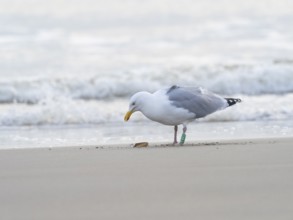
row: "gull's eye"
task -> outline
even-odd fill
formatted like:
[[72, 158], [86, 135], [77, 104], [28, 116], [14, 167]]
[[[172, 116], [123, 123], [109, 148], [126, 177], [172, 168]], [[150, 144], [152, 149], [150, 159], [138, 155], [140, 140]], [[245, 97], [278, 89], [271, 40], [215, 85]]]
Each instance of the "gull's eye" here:
[[132, 102], [132, 106], [136, 105], [135, 104], [135, 102]]

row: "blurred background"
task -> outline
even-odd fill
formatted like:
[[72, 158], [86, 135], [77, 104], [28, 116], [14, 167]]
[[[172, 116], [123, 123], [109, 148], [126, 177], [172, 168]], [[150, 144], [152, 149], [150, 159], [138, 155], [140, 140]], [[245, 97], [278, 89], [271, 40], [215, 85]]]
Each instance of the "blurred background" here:
[[[205, 122], [229, 122], [258, 121], [262, 122], [285, 121], [290, 125], [293, 119], [293, 2], [289, 0], [248, 0], [244, 1], [226, 0], [150, 0], [146, 1], [140, 0], [50, 0], [0, 0], [0, 126], [5, 135], [13, 130], [30, 129], [53, 126], [54, 128], [68, 126], [82, 127], [87, 126], [100, 126], [123, 123], [123, 116], [128, 107], [128, 99], [133, 93], [143, 90], [152, 92], [164, 86], [183, 85], [202, 86], [222, 95], [242, 98], [244, 102], [232, 109], [204, 119]], [[139, 114], [133, 118], [134, 123], [148, 123], [146, 119]], [[14, 133], [10, 138], [17, 140]]]

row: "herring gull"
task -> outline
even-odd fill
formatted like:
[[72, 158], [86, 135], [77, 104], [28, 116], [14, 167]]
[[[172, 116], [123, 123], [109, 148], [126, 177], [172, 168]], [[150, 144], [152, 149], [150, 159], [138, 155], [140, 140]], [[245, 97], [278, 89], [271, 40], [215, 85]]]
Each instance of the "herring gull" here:
[[124, 120], [128, 121], [133, 112], [140, 111], [149, 119], [160, 123], [166, 125], [174, 126], [174, 139], [173, 144], [177, 144], [177, 135], [178, 125], [183, 125], [183, 132], [180, 141], [180, 145], [183, 145], [185, 141], [187, 128], [187, 124], [198, 118], [202, 118], [219, 110], [221, 110], [242, 101], [240, 99], [232, 98], [224, 98], [205, 89], [200, 87], [182, 87], [174, 85], [172, 87], [161, 89], [153, 93], [143, 91], [135, 94], [130, 98], [129, 110], [125, 115]]

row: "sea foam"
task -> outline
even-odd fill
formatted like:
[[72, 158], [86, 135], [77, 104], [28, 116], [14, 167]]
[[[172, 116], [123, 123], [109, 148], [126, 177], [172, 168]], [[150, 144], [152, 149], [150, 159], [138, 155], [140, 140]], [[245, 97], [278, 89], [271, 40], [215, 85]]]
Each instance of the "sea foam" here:
[[[46, 125], [80, 125], [112, 123], [123, 123], [124, 115], [128, 109], [128, 100], [123, 98], [115, 99], [110, 101], [98, 100], [86, 101], [88, 100], [75, 100], [61, 98], [63, 99], [49, 100], [33, 105], [21, 104], [6, 104], [1, 106], [0, 117], [0, 126], [23, 126]], [[198, 121], [213, 122], [244, 121], [250, 121], [293, 120], [293, 107], [292, 102], [293, 98], [293, 94], [281, 95], [276, 95], [248, 96], [240, 95], [236, 98], [240, 98], [244, 101], [234, 106], [218, 112]], [[135, 113], [132, 117], [130, 123], [144, 122], [149, 121], [140, 113]]]
[[233, 65], [201, 66], [197, 67], [191, 66], [180, 66], [167, 68], [147, 69], [136, 69], [126, 72], [116, 72], [109, 74], [97, 74], [93, 76], [69, 78], [48, 78], [13, 80], [0, 81], [0, 103], [24, 103], [35, 104], [44, 100], [60, 98], [61, 97], [72, 99], [91, 100], [107, 100], [111, 98], [127, 97], [138, 91], [148, 91], [152, 92], [162, 87], [174, 85], [201, 86], [219, 94], [228, 95], [238, 94], [249, 95], [280, 94], [284, 94], [293, 92], [293, 65], [268, 64], [255, 66], [245, 65]]

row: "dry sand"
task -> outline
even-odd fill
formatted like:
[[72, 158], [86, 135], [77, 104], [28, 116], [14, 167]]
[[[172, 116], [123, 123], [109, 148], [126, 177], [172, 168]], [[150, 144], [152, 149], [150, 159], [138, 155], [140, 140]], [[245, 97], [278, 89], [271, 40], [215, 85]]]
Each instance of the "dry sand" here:
[[54, 220], [58, 219], [67, 220], [133, 219], [137, 220], [146, 219], [207, 219], [260, 220], [293, 219], [293, 138], [274, 138], [272, 139], [236, 140], [232, 141], [206, 142], [195, 146], [173, 147], [153, 147], [138, 149], [123, 148], [111, 149], [98, 149], [94, 147], [72, 148], [0, 150], [0, 219], [7, 220]]

